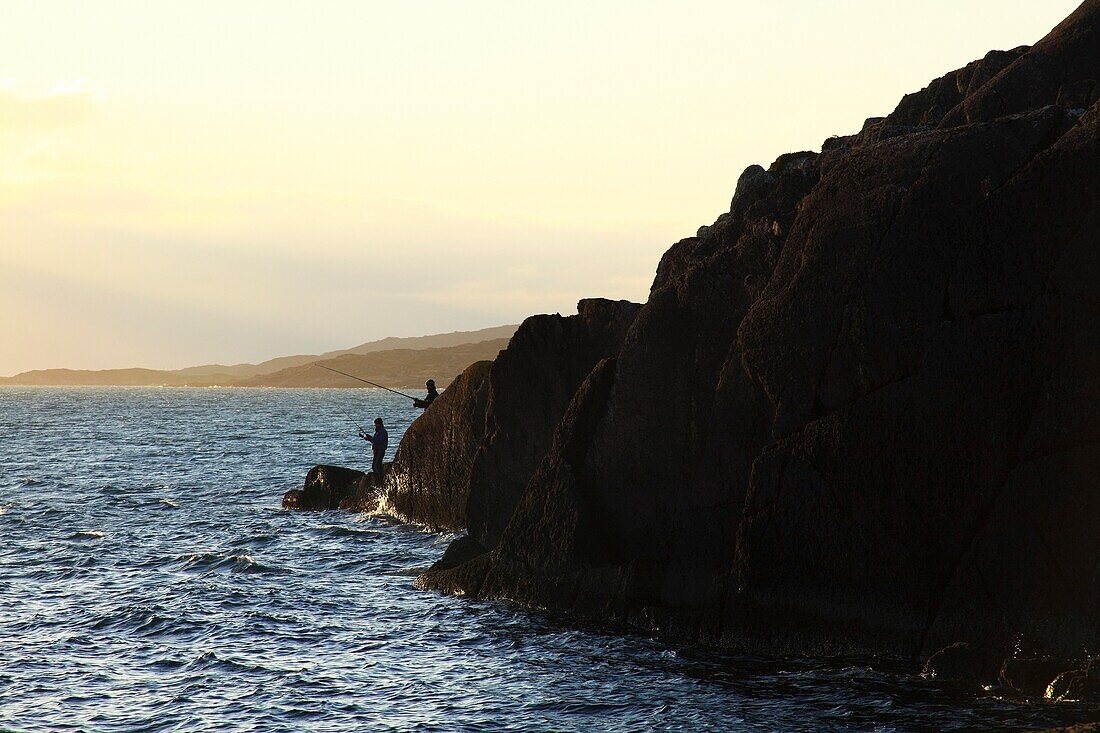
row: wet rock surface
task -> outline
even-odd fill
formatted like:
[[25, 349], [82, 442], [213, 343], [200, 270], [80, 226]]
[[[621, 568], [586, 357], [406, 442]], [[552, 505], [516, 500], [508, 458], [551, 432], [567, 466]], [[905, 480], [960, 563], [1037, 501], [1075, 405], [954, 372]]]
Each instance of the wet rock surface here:
[[[1083, 651], [1100, 645], [1100, 359], [1100, 103], [1095, 99], [1100, 2], [1090, 0], [1036, 46], [997, 53], [941, 78], [853, 136], [829, 140], [821, 153], [797, 153], [745, 170], [728, 212], [664, 254], [645, 306], [590, 306], [573, 319], [530, 318], [490, 370], [485, 439], [473, 455], [467, 516], [470, 539], [418, 581], [420, 586], [523, 603], [729, 649], [798, 654], [870, 654], [910, 661], [916, 671], [930, 657], [946, 676], [980, 678], [1025, 696], [1042, 697], [1057, 676], [1074, 671]], [[1021, 644], [1044, 651], [1033, 659], [1017, 654]]]
[[921, 676], [926, 679], [953, 682], [969, 683], [978, 680], [994, 680], [999, 672], [995, 659], [986, 656], [966, 642], [956, 642], [936, 652], [926, 660], [921, 671]]
[[1000, 670], [999, 680], [1006, 689], [1019, 696], [1032, 699], [1044, 699], [1050, 685], [1072, 665], [1068, 660], [1045, 657], [1015, 657], [1004, 660]]
[[1100, 703], [1100, 656], [1074, 669], [1064, 672], [1057, 676], [1047, 687], [1043, 694], [1046, 699], [1058, 702], [1069, 701], [1082, 702], [1095, 704]]
[[474, 457], [485, 436], [485, 414], [488, 400], [490, 361], [479, 361], [465, 369], [407, 430], [395, 454], [393, 465], [387, 476], [385, 494], [386, 510], [399, 517], [437, 529], [454, 531], [466, 527], [466, 505], [469, 491], [470, 473]]
[[352, 508], [354, 504], [362, 500], [362, 494], [374, 494], [374, 488], [369, 474], [353, 469], [330, 465], [319, 465], [312, 468], [307, 474], [303, 488], [287, 491], [282, 500], [282, 508], [287, 509], [317, 511]]

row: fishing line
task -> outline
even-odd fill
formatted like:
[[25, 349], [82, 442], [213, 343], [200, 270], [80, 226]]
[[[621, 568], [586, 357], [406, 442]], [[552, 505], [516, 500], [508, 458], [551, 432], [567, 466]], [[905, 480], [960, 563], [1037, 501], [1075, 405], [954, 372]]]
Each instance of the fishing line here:
[[331, 368], [315, 362], [311, 364], [330, 371], [385, 390], [412, 400], [419, 399], [412, 396], [359, 377]]

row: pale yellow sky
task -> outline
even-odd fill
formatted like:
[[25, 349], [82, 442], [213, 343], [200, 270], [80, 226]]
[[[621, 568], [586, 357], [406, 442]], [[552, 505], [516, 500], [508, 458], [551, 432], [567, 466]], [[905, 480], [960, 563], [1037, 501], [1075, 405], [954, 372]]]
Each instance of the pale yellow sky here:
[[805, 0], [701, 2], [212, 2], [0, 0], [0, 375], [33, 368], [177, 367], [213, 361], [229, 363], [342, 347], [389, 335], [414, 335], [516, 322], [534, 312], [571, 312], [580, 296], [644, 299], [659, 257], [668, 246], [725, 211], [742, 168], [858, 130], [864, 118], [889, 113], [903, 95], [993, 49], [1035, 42], [1077, 6], [1079, 0], [929, 0], [923, 3]]

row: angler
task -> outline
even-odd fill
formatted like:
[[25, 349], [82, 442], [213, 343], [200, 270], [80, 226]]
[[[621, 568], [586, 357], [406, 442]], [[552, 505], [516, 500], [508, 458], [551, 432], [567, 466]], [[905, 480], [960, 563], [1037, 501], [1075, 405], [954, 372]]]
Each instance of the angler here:
[[427, 394], [424, 399], [414, 399], [413, 403], [415, 408], [426, 409], [439, 396], [433, 379], [428, 379], [426, 383]]
[[427, 379], [426, 386], [427, 393], [424, 399], [420, 399], [399, 391], [348, 373], [335, 369], [329, 367], [314, 361], [310, 366], [317, 366], [327, 370], [356, 380], [372, 386], [377, 387], [412, 400], [414, 407], [425, 409], [439, 396], [437, 390], [434, 379]]
[[375, 428], [374, 435], [369, 435], [360, 429], [359, 436], [372, 444], [373, 457], [372, 466], [372, 476], [376, 486], [381, 487], [383, 482], [384, 464], [385, 455], [388, 445], [388, 435], [381, 417], [377, 417], [374, 422]]

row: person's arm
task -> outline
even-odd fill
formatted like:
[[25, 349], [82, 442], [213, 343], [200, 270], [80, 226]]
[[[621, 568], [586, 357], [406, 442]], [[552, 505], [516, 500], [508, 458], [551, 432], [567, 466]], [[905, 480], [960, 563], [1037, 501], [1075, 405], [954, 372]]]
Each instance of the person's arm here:
[[360, 437], [372, 443], [373, 446], [374, 441], [373, 437], [361, 431], [360, 430], [359, 435]]
[[427, 403], [423, 400], [417, 399], [414, 398], [413, 403], [415, 408], [419, 408], [423, 409], [427, 407]]

